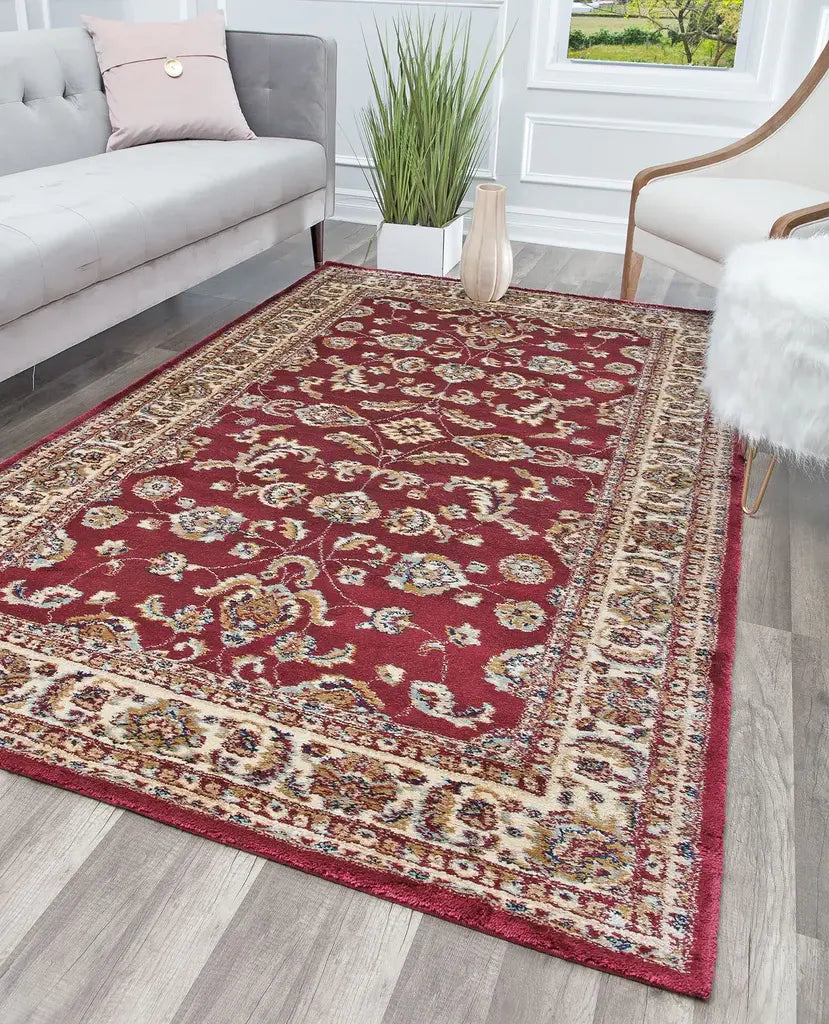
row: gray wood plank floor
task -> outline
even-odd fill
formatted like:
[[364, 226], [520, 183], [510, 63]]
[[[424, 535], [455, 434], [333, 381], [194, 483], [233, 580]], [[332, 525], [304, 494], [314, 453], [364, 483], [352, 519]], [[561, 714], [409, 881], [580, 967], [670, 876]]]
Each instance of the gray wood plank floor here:
[[[714, 1024], [827, 1024], [829, 1017], [829, 484], [785, 465], [776, 475], [760, 517], [745, 524], [731, 739], [724, 883], [718, 964], [713, 997], [705, 1004], [586, 969], [406, 909], [28, 779], [0, 774], [0, 1024]], [[311, 269], [310, 243], [302, 237], [178, 296], [44, 364], [28, 372], [0, 385], [0, 457], [13, 453], [69, 421]], [[516, 284], [610, 297], [618, 296], [621, 256], [515, 244]], [[708, 309], [713, 292], [662, 267], [646, 264], [640, 300]], [[334, 221], [328, 226], [327, 257], [347, 262], [363, 263], [372, 229]]]

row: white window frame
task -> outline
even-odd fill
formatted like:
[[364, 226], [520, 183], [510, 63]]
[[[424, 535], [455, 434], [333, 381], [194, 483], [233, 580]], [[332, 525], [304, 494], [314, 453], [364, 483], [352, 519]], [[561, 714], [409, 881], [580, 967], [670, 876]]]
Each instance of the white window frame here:
[[567, 55], [571, 18], [571, 0], [534, 0], [533, 36], [535, 41], [527, 85], [531, 89], [565, 89], [569, 91], [607, 92], [752, 102], [770, 102], [774, 95], [777, 47], [766, 46], [766, 40], [782, 38], [792, 0], [744, 0], [744, 8], [733, 69], [569, 59]]

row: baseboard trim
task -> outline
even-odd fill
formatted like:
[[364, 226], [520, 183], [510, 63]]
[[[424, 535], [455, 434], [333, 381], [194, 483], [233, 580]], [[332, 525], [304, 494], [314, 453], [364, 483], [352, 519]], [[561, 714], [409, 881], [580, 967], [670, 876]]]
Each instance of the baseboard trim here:
[[620, 253], [624, 251], [627, 223], [626, 218], [586, 214], [566, 211], [516, 206], [507, 206], [508, 230], [511, 238], [517, 241], [529, 242], [575, 248]]
[[366, 190], [343, 188], [337, 188], [335, 196], [335, 211], [332, 219], [375, 225], [380, 223], [379, 209], [371, 193]]
[[[627, 223], [625, 218], [587, 214], [559, 210], [555, 211], [538, 208], [507, 205], [508, 230], [512, 240], [575, 248], [620, 253], [624, 251], [625, 235]], [[334, 219], [367, 224], [378, 224], [380, 220], [379, 209], [368, 190], [337, 188]]]

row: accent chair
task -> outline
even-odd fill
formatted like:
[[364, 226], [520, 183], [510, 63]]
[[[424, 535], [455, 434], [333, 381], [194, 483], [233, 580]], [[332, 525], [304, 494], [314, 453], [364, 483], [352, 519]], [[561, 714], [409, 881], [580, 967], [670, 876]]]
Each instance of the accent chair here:
[[649, 258], [715, 287], [719, 282], [725, 257], [739, 244], [789, 236], [796, 229], [807, 229], [798, 234], [829, 233], [829, 146], [826, 141], [826, 127], [829, 122], [829, 48], [828, 44], [803, 82], [781, 109], [752, 134], [715, 152], [669, 164], [647, 168], [638, 173], [633, 182], [621, 293], [621, 299], [635, 300], [644, 257]]

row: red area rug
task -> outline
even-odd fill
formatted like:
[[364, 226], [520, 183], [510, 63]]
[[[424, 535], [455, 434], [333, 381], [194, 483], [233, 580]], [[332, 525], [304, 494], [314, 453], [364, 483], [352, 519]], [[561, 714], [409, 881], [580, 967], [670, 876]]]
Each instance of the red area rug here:
[[534, 948], [684, 993], [707, 996], [713, 973], [720, 883], [731, 660], [738, 566], [739, 522], [731, 437], [711, 425], [699, 386], [707, 329], [705, 314], [514, 289], [497, 305], [471, 306], [455, 282], [328, 266], [65, 430], [5, 464], [0, 480], [0, 765]]

